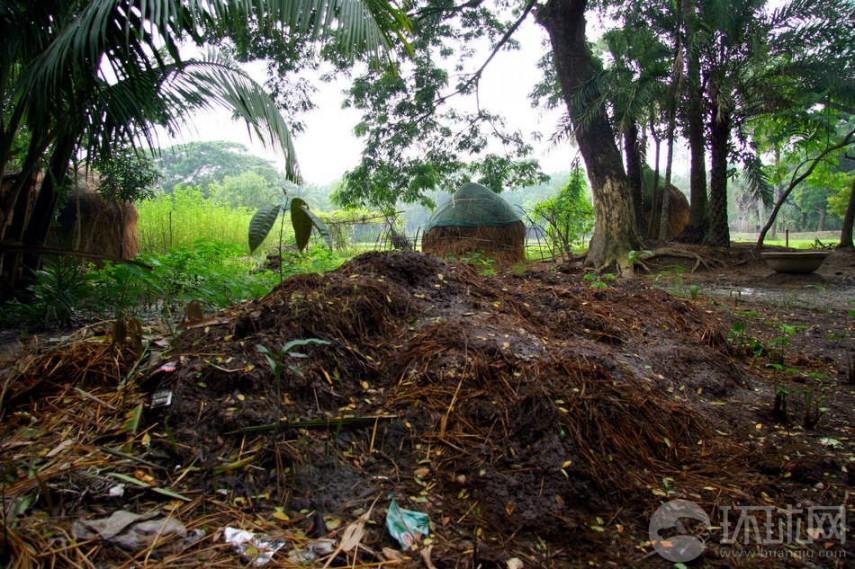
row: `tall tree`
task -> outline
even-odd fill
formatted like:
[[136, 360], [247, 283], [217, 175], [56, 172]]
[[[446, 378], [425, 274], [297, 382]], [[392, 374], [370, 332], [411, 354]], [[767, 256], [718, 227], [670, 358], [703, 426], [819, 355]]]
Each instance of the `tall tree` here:
[[685, 98], [685, 133], [689, 144], [690, 164], [690, 215], [689, 222], [682, 238], [691, 242], [701, 242], [706, 234], [707, 201], [706, 150], [704, 127], [703, 104], [703, 90], [699, 49], [702, 38], [696, 3], [694, 0], [681, 0], [682, 4], [686, 69]]
[[253, 172], [264, 178], [270, 185], [281, 184], [285, 181], [285, 176], [271, 161], [250, 154], [245, 146], [233, 142], [215, 141], [213, 142], [191, 142], [161, 149], [154, 161], [161, 173], [160, 187], [166, 192], [170, 192], [179, 184], [205, 187], [213, 182], [222, 182], [226, 176], [237, 176], [245, 172]]
[[[604, 107], [600, 105], [592, 110], [591, 106], [600, 96], [596, 83], [596, 64], [587, 42], [585, 10], [588, 4], [587, 0], [550, 0], [538, 8], [536, 19], [546, 30], [550, 38], [552, 54], [562, 94], [569, 111], [575, 137], [580, 149], [592, 187], [596, 222], [586, 261], [599, 269], [615, 265], [628, 270], [628, 255], [631, 250], [640, 248], [641, 242], [636, 229], [635, 216], [629, 181], [624, 171], [620, 152], [616, 146], [614, 132]], [[583, 120], [586, 110], [591, 116]]]

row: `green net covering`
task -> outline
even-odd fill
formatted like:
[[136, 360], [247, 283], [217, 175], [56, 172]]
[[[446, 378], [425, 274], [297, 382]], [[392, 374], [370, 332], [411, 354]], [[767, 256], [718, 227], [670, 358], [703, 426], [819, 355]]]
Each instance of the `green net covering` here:
[[521, 216], [501, 197], [484, 186], [476, 183], [466, 183], [456, 192], [452, 196], [450, 200], [437, 209], [428, 222], [425, 231], [429, 231], [433, 228], [450, 226], [469, 227], [490, 226], [494, 227], [512, 224], [521, 220]]

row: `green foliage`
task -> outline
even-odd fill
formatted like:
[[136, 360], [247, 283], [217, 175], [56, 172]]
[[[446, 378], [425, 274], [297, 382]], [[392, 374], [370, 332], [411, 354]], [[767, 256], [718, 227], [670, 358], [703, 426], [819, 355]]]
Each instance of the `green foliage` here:
[[579, 243], [582, 238], [593, 229], [593, 208], [586, 196], [586, 184], [584, 172], [577, 163], [574, 166], [569, 180], [557, 196], [538, 203], [533, 210], [533, 215], [535, 222], [544, 223], [547, 245], [553, 255], [568, 259], [573, 257], [573, 246]]
[[767, 350], [762, 342], [747, 334], [747, 327], [745, 323], [741, 321], [735, 321], [732, 325], [727, 337], [728, 341], [730, 342], [738, 356], [747, 356], [756, 357], [761, 355]]
[[593, 272], [589, 272], [584, 275], [583, 280], [588, 283], [591, 288], [602, 289], [608, 288], [608, 282], [614, 281], [617, 277], [611, 273], [606, 273], [602, 274]]
[[258, 209], [266, 204], [273, 203], [281, 193], [280, 188], [287, 184], [283, 177], [277, 182], [272, 182], [257, 172], [249, 170], [240, 172], [236, 175], [227, 175], [219, 182], [211, 182], [206, 188], [208, 196], [218, 203], [226, 204], [234, 208], [243, 207], [250, 209]]
[[449, 256], [447, 260], [461, 262], [470, 266], [479, 274], [483, 276], [492, 276], [496, 274], [494, 259], [478, 251], [474, 251], [466, 254], [458, 258], [454, 256]]
[[[263, 207], [253, 215], [249, 225], [248, 237], [250, 252], [254, 252], [269, 234], [280, 212], [289, 211], [298, 250], [302, 252], [306, 249], [313, 229], [316, 229], [326, 242], [331, 250], [333, 246], [332, 237], [326, 224], [310, 210], [308, 205], [302, 198], [291, 198], [287, 205], [271, 205]], [[282, 240], [280, 235], [279, 248], [281, 256], [282, 246]]]
[[842, 218], [845, 214], [851, 194], [852, 189], [851, 184], [845, 186], [837, 193], [829, 197], [827, 201], [828, 213], [838, 216]]
[[[531, 150], [520, 133], [508, 131], [500, 116], [481, 106], [467, 109], [460, 105], [451, 108], [443, 103], [449, 98], [448, 92], [467, 94], [474, 90], [477, 77], [454, 84], [459, 74], [448, 69], [463, 70], [474, 52], [470, 45], [479, 40], [497, 41], [514, 19], [511, 6], [500, 4], [487, 9], [478, 3], [465, 3], [459, 6], [430, 2], [418, 2], [413, 11], [416, 34], [409, 52], [399, 51], [398, 56], [407, 63], [380, 75], [370, 72], [354, 79], [346, 104], [363, 112], [362, 118], [355, 128], [356, 135], [366, 139], [361, 162], [346, 174], [343, 186], [335, 195], [335, 202], [344, 207], [367, 206], [389, 211], [400, 201], [433, 207], [432, 190], [452, 191], [467, 181], [477, 181], [496, 191], [544, 180], [537, 163], [527, 157]], [[491, 139], [498, 143], [491, 147]]]
[[250, 252], [255, 251], [267, 237], [279, 216], [280, 210], [282, 209], [280, 205], [277, 204], [273, 205], [268, 205], [261, 208], [255, 213], [250, 221], [248, 235], [248, 240]]
[[68, 326], [76, 316], [80, 316], [84, 304], [90, 294], [93, 280], [82, 263], [75, 258], [63, 256], [51, 259], [42, 270], [37, 271], [34, 283], [28, 288], [25, 302], [14, 300], [5, 305], [2, 319], [6, 325], [19, 325], [23, 324], [35, 327]]
[[93, 272], [93, 279], [96, 284], [95, 299], [100, 310], [141, 315], [153, 312], [176, 314], [191, 301], [197, 301], [206, 307], [214, 309], [223, 308], [240, 301], [256, 299], [269, 292], [278, 279], [274, 272], [256, 269], [254, 261], [242, 256], [243, 250], [239, 246], [203, 239], [199, 239], [190, 247], [174, 247], [164, 254], [142, 255], [139, 260], [152, 266], [152, 271], [125, 264], [109, 265]]
[[[4, 322], [11, 325], [27, 325], [37, 327], [65, 326], [76, 319], [113, 319], [122, 316], [144, 317], [159, 313], [169, 317], [180, 313], [183, 307], [194, 300], [211, 309], [219, 309], [244, 300], [254, 300], [268, 293], [279, 280], [279, 275], [268, 270], [258, 270], [253, 259], [242, 256], [243, 250], [239, 246], [199, 239], [192, 247], [175, 247], [165, 253], [145, 254], [138, 259], [153, 269], [126, 263], [107, 263], [101, 269], [84, 265], [70, 257], [60, 257], [38, 272], [26, 303], [12, 301], [5, 306]], [[309, 259], [300, 264], [289, 265], [289, 274], [307, 270], [316, 270]]]
[[141, 251], [145, 253], [164, 253], [172, 247], [192, 247], [197, 240], [217, 241], [245, 247], [247, 229], [253, 214], [244, 207], [233, 208], [205, 195], [199, 187], [177, 187], [173, 195], [162, 194], [138, 204], [139, 220], [138, 224]]
[[126, 147], [118, 150], [115, 154], [105, 157], [99, 157], [95, 162], [95, 167], [101, 175], [100, 182], [98, 186], [98, 193], [108, 201], [116, 203], [127, 202], [134, 202], [153, 197], [153, 189], [159, 178], [159, 172], [149, 158], [130, 148]]

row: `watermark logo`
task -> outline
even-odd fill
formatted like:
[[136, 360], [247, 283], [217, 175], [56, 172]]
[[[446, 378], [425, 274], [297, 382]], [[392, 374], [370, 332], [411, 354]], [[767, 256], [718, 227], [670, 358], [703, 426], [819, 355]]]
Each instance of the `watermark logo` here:
[[[720, 527], [712, 528], [708, 514], [697, 504], [688, 500], [677, 499], [668, 502], [659, 507], [650, 519], [649, 538], [656, 552], [668, 561], [680, 563], [694, 560], [702, 554], [705, 548], [705, 541], [692, 533], [701, 523], [707, 530], [721, 529], [719, 544], [737, 546], [733, 551], [734, 555], [750, 553], [757, 557], [836, 557], [845, 555], [844, 551], [829, 549], [835, 542], [840, 545], [845, 544], [847, 527], [845, 506], [774, 507], [770, 506], [723, 506], [719, 508]], [[823, 544], [821, 548], [807, 547], [817, 543]], [[686, 525], [685, 520], [693, 520], [698, 523]], [[803, 545], [803, 549], [792, 547]]]
[[665, 503], [656, 510], [650, 520], [649, 529], [649, 538], [656, 552], [665, 559], [672, 562], [687, 562], [699, 557], [704, 551], [704, 541], [698, 537], [690, 534], [682, 520], [689, 519], [702, 523], [707, 529], [711, 528], [710, 518], [704, 510], [697, 504], [687, 500], [677, 499]]

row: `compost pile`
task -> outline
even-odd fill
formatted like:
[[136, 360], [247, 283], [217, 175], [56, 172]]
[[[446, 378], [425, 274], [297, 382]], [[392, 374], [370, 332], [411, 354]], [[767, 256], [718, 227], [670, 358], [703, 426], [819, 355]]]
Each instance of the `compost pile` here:
[[[119, 349], [105, 337], [90, 337], [58, 350], [42, 350], [19, 363], [13, 380], [5, 374], [2, 459], [7, 511], [21, 509], [5, 548], [19, 559], [82, 566], [148, 563], [195, 566], [201, 563], [241, 564], [221, 533], [227, 525], [284, 540], [286, 550], [304, 550], [318, 538], [339, 539], [359, 528], [359, 544], [316, 561], [321, 565], [408, 565], [407, 557], [436, 567], [503, 566], [514, 556], [529, 565], [572, 564], [586, 557], [641, 560], [651, 557], [645, 522], [667, 495], [710, 503], [745, 491], [723, 482], [723, 473], [738, 480], [752, 452], [721, 433], [724, 409], [712, 402], [741, 389], [746, 379], [714, 317], [695, 305], [639, 283], [595, 289], [577, 275], [543, 272], [486, 277], [461, 264], [448, 264], [418, 253], [367, 253], [326, 275], [301, 275], [286, 280], [266, 297], [188, 324], [172, 342], [152, 342], [145, 353]], [[187, 531], [137, 553], [95, 539], [84, 541], [71, 529], [74, 519], [102, 517], [119, 509], [160, 512], [183, 523]], [[419, 552], [401, 552], [382, 524], [390, 500], [430, 516], [432, 533]], [[295, 558], [277, 553], [271, 566], [292, 566]], [[22, 515], [33, 507], [45, 513], [42, 518]], [[34, 497], [23, 505], [15, 496]]]

